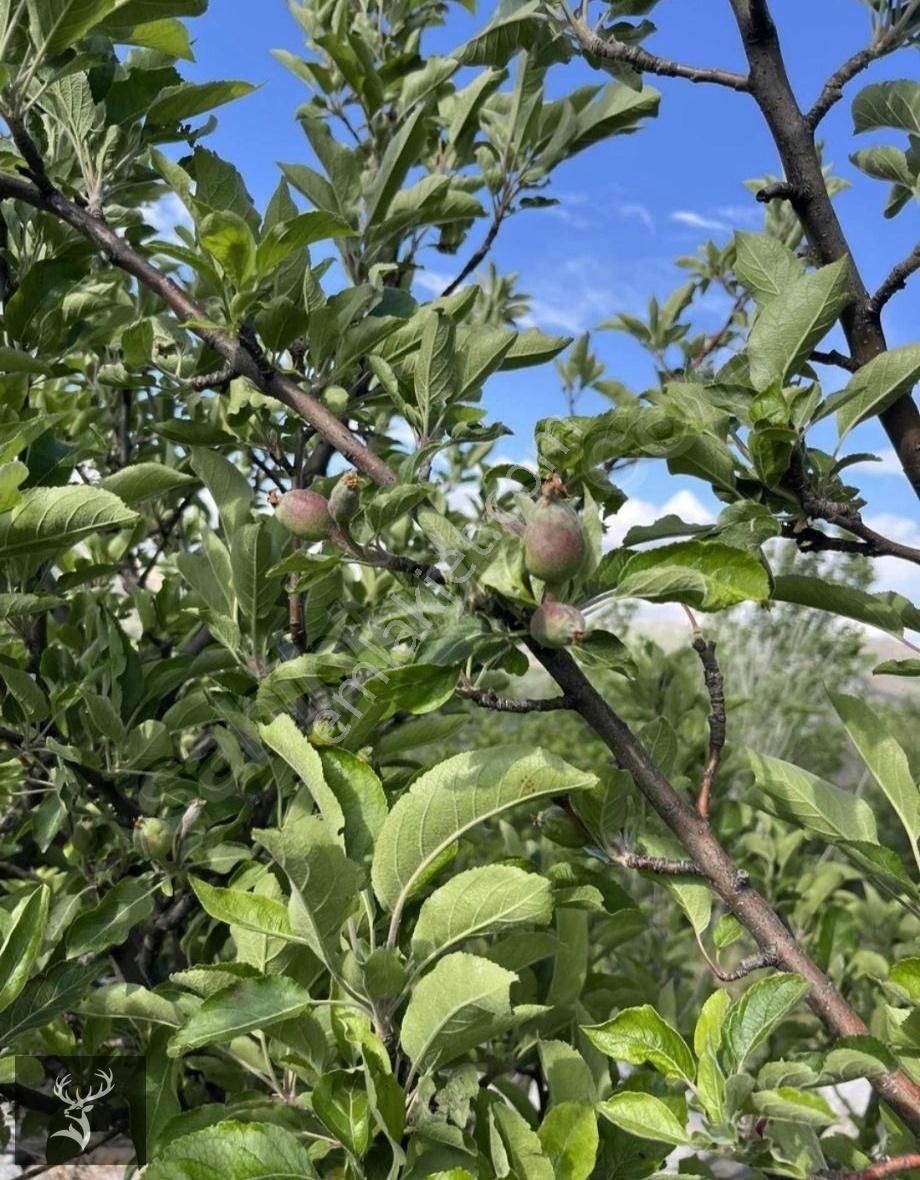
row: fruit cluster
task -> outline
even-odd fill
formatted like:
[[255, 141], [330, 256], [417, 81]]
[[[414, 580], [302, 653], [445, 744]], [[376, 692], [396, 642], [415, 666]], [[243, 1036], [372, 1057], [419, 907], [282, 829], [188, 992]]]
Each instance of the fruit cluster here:
[[585, 618], [577, 608], [557, 600], [556, 595], [559, 588], [578, 573], [582, 567], [587, 553], [587, 542], [578, 513], [567, 499], [565, 487], [557, 476], [553, 476], [543, 483], [540, 497], [530, 514], [522, 539], [525, 568], [529, 574], [546, 584], [543, 602], [531, 617], [530, 634], [535, 641], [545, 647], [562, 648], [579, 642], [584, 638], [587, 627]]
[[[576, 607], [557, 600], [557, 590], [581, 570], [587, 553], [587, 542], [578, 512], [566, 498], [566, 490], [558, 476], [552, 476], [543, 483], [540, 497], [531, 512], [522, 536], [524, 564], [528, 573], [545, 584], [544, 599], [531, 618], [530, 633], [535, 641], [545, 647], [562, 648], [581, 642], [587, 631], [586, 619]], [[309, 541], [320, 541], [329, 537], [335, 527], [345, 528], [357, 513], [359, 505], [358, 475], [350, 470], [342, 476], [327, 498], [309, 489], [294, 489], [282, 495], [276, 504], [277, 516], [282, 525], [296, 537]]]

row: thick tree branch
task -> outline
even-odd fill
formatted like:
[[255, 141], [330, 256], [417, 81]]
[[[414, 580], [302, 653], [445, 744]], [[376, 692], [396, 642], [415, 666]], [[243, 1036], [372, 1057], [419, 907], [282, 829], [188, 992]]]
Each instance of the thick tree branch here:
[[652, 54], [638, 46], [629, 45], [612, 38], [605, 39], [591, 30], [581, 18], [575, 18], [571, 24], [572, 31], [587, 54], [627, 65], [640, 72], [661, 76], [682, 78], [694, 83], [711, 83], [742, 92], [750, 90], [748, 76], [721, 69], [691, 66]]
[[887, 303], [897, 292], [905, 287], [910, 276], [920, 269], [920, 244], [918, 244], [910, 254], [895, 266], [869, 301], [869, 310], [873, 316], [878, 317]]
[[232, 371], [248, 378], [266, 395], [276, 398], [316, 429], [351, 463], [384, 486], [394, 483], [397, 477], [383, 461], [360, 442], [345, 425], [318, 400], [290, 378], [269, 366], [263, 356], [255, 355], [251, 341], [234, 337], [221, 329], [204, 326], [211, 317], [184, 290], [141, 255], [107, 225], [56, 191], [44, 192], [35, 183], [0, 172], [0, 198], [12, 198], [54, 215], [79, 232], [102, 252], [112, 263], [133, 276], [159, 298], [196, 335], [226, 360]]
[[[840, 318], [854, 364], [861, 367], [888, 347], [877, 315], [871, 310], [868, 292], [851, 255], [850, 248], [830, 199], [812, 129], [801, 111], [789, 80], [776, 30], [766, 0], [729, 0], [735, 15], [750, 68], [750, 88], [773, 136], [792, 194], [790, 200], [817, 259], [824, 264], [848, 257], [850, 301]], [[920, 413], [909, 393], [880, 414], [880, 419], [915, 493], [920, 497]]]
[[[694, 864], [755, 939], [763, 953], [775, 952], [778, 969], [799, 974], [811, 985], [806, 1002], [835, 1036], [866, 1035], [867, 1027], [830, 980], [808, 956], [768, 902], [751, 886], [748, 874], [738, 868], [694, 807], [675, 790], [625, 723], [602, 698], [567, 652], [532, 646], [533, 652], [583, 717], [611, 750], [619, 766], [630, 773], [649, 805], [686, 848]], [[876, 1089], [915, 1133], [920, 1132], [920, 1087], [900, 1069], [872, 1080]]]

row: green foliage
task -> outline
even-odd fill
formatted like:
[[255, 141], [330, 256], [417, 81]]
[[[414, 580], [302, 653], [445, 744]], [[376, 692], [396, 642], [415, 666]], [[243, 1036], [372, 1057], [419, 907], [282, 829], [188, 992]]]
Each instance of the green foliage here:
[[[333, 1177], [349, 1180], [639, 1180], [659, 1174], [676, 1146], [685, 1175], [709, 1175], [712, 1160], [802, 1180], [905, 1140], [896, 1115], [870, 1108], [853, 1140], [836, 1133], [823, 1087], [918, 1067], [918, 809], [912, 712], [863, 699], [863, 623], [900, 637], [919, 622], [907, 598], [872, 592], [864, 560], [794, 556], [815, 542], [811, 522], [860, 526], [861, 498], [843, 479], [851, 457], [825, 454], [810, 431], [835, 414], [840, 448], [852, 428], [894, 406], [920, 375], [916, 343], [879, 353], [827, 397], [815, 372], [815, 351], [853, 304], [847, 260], [814, 265], [791, 203], [769, 201], [762, 229], [680, 260], [687, 280], [641, 315], [613, 313], [598, 329], [628, 333], [650, 353], [658, 382], [634, 393], [605, 370], [586, 332], [574, 343], [521, 324], [528, 306], [512, 275], [477, 273], [507, 218], [552, 204], [556, 168], [582, 151], [601, 158], [658, 112], [659, 96], [625, 60], [590, 58], [611, 80], [567, 90], [565, 68], [577, 51], [564, 12], [539, 0], [499, 3], [467, 44], [433, 57], [426, 40], [450, 9], [446, 0], [291, 4], [307, 47], [275, 54], [306, 89], [297, 117], [307, 142], [261, 210], [235, 166], [204, 146], [218, 110], [253, 91], [248, 81], [182, 79], [193, 45], [182, 18], [203, 13], [206, 0], [0, 0], [3, 141], [0, 145], [0, 741], [0, 1069], [19, 1056], [137, 1052], [147, 1057], [149, 1180]], [[770, 899], [811, 973], [757, 959], [744, 904], [731, 911], [674, 834], [686, 807], [713, 752], [718, 690], [684, 637], [643, 637], [646, 604], [691, 607], [717, 636], [729, 719], [709, 828], [738, 864], [735, 880]], [[504, 425], [487, 421], [481, 392], [493, 374], [555, 362], [568, 414], [536, 423], [537, 470], [500, 461]], [[626, 502], [616, 473], [642, 458], [704, 485], [724, 506], [710, 526], [666, 516], [607, 546], [603, 522]], [[855, 98], [855, 130], [906, 132], [909, 148], [871, 147], [853, 156], [861, 170], [892, 182], [889, 216], [917, 192], [917, 84], [883, 81]], [[821, 970], [865, 1018], [869, 1033], [832, 1040], [804, 1005]], [[636, 760], [600, 742], [608, 706], [635, 732], [673, 804], [656, 808]], [[618, 44], [636, 46], [652, 32], [653, 0], [618, 0], [606, 8]], [[279, 493], [310, 491], [323, 525], [299, 539], [269, 511]], [[565, 498], [578, 560], [558, 554], [535, 506], [542, 490]], [[323, 507], [343, 474], [332, 443], [357, 459], [352, 501], [333, 529]], [[695, 327], [700, 298], [715, 285], [728, 293], [730, 317], [714, 336]], [[541, 607], [580, 621], [549, 656], [532, 621]], [[425, 303], [414, 280], [434, 250], [456, 278]], [[877, 35], [916, 39], [902, 12], [872, 0]], [[189, 218], [159, 241], [144, 217], [165, 197]], [[578, 416], [576, 404], [589, 389], [608, 400], [606, 413]], [[894, 660], [875, 670], [915, 677], [917, 660]], [[566, 684], [584, 673], [594, 693], [576, 702]], [[524, 560], [535, 531], [548, 563]], [[701, 985], [709, 963], [725, 986]], [[548, 685], [536, 662], [563, 671]]]

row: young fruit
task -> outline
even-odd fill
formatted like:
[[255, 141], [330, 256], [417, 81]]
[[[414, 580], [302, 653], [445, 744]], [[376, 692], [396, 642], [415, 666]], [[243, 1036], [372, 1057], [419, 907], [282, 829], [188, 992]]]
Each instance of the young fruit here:
[[323, 394], [323, 402], [327, 407], [336, 417], [340, 418], [344, 417], [347, 411], [349, 400], [349, 394], [347, 390], [340, 385], [332, 385], [327, 388]]
[[355, 516], [359, 508], [358, 479], [357, 472], [349, 471], [344, 474], [332, 490], [329, 499], [329, 512], [334, 522], [339, 525], [347, 525]]
[[582, 566], [586, 551], [586, 541], [580, 520], [574, 508], [561, 497], [564, 490], [559, 480], [550, 480], [544, 485], [543, 492], [533, 510], [523, 535], [524, 565], [530, 574], [551, 585], [559, 585], [576, 574]]
[[277, 505], [276, 511], [277, 517], [283, 526], [298, 538], [313, 541], [323, 540], [329, 536], [333, 523], [327, 500], [318, 493], [304, 489], [294, 489], [284, 494]]
[[169, 857], [173, 843], [173, 832], [171, 826], [163, 819], [156, 817], [141, 817], [136, 820], [133, 831], [133, 842], [136, 853], [148, 859], [163, 860]]
[[532, 615], [530, 623], [530, 633], [534, 640], [543, 646], [553, 648], [562, 648], [581, 642], [586, 634], [587, 624], [581, 612], [573, 606], [548, 599]]

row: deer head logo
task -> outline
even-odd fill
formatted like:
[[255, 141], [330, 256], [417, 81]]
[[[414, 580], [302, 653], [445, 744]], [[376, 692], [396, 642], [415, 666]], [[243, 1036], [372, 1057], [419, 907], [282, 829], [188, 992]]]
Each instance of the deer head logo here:
[[66, 1104], [65, 1117], [76, 1125], [52, 1133], [51, 1137], [70, 1137], [80, 1146], [81, 1151], [85, 1151], [89, 1143], [92, 1133], [87, 1114], [92, 1111], [96, 1101], [114, 1090], [114, 1076], [111, 1070], [97, 1069], [94, 1075], [102, 1079], [102, 1084], [97, 1088], [89, 1090], [85, 1095], [75, 1088], [72, 1095], [69, 1091], [72, 1076], [68, 1073], [59, 1074], [54, 1083], [54, 1095]]

